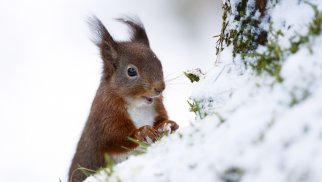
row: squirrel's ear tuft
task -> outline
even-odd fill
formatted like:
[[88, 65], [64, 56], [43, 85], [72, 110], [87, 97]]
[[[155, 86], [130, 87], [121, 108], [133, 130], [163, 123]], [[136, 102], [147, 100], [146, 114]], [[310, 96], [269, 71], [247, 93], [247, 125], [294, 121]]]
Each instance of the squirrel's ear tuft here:
[[108, 31], [102, 23], [97, 17], [94, 16], [88, 19], [88, 23], [92, 30], [94, 34], [94, 36], [92, 40], [100, 49], [100, 53], [103, 60], [104, 60], [105, 66], [113, 66], [115, 69], [117, 64], [116, 61], [117, 56], [118, 52], [118, 45], [116, 41], [114, 41], [114, 40]]
[[117, 18], [117, 20], [124, 23], [130, 27], [132, 35], [131, 36], [131, 41], [134, 42], [138, 42], [142, 43], [147, 46], [149, 47], [149, 41], [144, 27], [142, 23], [139, 18], [135, 17], [135, 18], [126, 17], [124, 18]]

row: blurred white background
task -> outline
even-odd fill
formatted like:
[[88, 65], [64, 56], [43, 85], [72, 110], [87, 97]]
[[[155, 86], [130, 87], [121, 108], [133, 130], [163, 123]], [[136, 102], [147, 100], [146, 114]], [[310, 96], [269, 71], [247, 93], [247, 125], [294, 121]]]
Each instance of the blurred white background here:
[[1, 116], [0, 123], [0, 181], [11, 182], [11, 181], [50, 182], [67, 181], [67, 172], [77, 143], [90, 109], [91, 103], [99, 83], [102, 64], [96, 47], [90, 40], [91, 34], [86, 22], [88, 16], [95, 15], [102, 20], [112, 35], [119, 40], [125, 40], [128, 36], [127, 27], [112, 19], [124, 15], [138, 15], [144, 24], [150, 40], [150, 45], [163, 64], [166, 80], [179, 76], [176, 80], [169, 82], [165, 93], [165, 104], [172, 119], [176, 121], [183, 127], [194, 117], [188, 110], [187, 100], [192, 86], [186, 78], [180, 76], [185, 70], [199, 67], [205, 71], [213, 66], [215, 58], [215, 40], [212, 36], [219, 34], [221, 21], [221, 0], [142, 0], [138, 1], [130, 0], [84, 0], [80, 1], [74, 0], [14, 0], [8, 1], [0, 0], [0, 110]]

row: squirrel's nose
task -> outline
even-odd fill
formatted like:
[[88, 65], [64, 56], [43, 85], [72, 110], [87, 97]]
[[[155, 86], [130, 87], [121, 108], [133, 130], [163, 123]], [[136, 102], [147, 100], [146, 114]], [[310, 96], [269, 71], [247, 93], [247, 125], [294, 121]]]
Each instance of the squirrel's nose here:
[[154, 84], [154, 86], [153, 90], [156, 95], [160, 95], [163, 91], [165, 88], [165, 84], [163, 82], [159, 82], [161, 83]]

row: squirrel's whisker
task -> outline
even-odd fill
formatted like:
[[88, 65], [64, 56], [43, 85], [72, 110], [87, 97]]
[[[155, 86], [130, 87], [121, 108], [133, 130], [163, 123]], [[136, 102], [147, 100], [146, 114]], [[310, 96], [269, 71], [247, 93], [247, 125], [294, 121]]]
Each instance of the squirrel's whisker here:
[[180, 75], [175, 77], [165, 80], [165, 83], [169, 83], [170, 82], [178, 79], [184, 75], [182, 74]]

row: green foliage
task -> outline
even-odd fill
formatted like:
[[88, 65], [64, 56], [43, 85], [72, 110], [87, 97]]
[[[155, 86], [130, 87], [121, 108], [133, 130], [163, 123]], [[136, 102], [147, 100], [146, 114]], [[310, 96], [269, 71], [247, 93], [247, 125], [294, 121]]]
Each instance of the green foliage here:
[[[254, 16], [258, 8], [248, 8], [247, 6], [248, 0], [241, 0], [236, 5], [236, 12], [231, 12], [231, 5], [229, 1], [225, 2], [223, 5], [222, 27], [220, 35], [216, 36], [218, 38], [216, 46], [216, 54], [218, 54], [225, 48], [223, 47], [232, 45], [233, 49], [233, 55], [234, 59], [238, 54], [243, 59], [246, 66], [249, 65], [255, 70], [257, 74], [267, 73], [275, 78], [278, 83], [284, 81], [280, 74], [281, 68], [286, 56], [296, 53], [302, 45], [309, 43], [312, 37], [320, 35], [322, 31], [322, 11], [319, 10], [317, 6], [308, 2], [304, 2], [312, 7], [315, 15], [311, 22], [308, 25], [308, 35], [301, 35], [297, 34], [290, 39], [290, 47], [286, 49], [282, 49], [278, 42], [279, 37], [283, 36], [283, 32], [280, 30], [273, 30], [271, 25], [268, 31], [264, 30], [259, 26], [261, 19], [261, 17], [257, 19]], [[267, 49], [263, 52], [256, 51], [259, 45], [264, 45]], [[270, 0], [273, 6], [280, 2], [277, 0]], [[236, 26], [232, 26], [228, 28], [228, 24], [236, 24]], [[251, 64], [249, 60], [254, 60]], [[267, 39], [268, 35], [271, 39]]]
[[231, 6], [229, 2], [230, 1], [226, 1], [223, 5], [222, 10], [223, 10], [222, 21], [222, 27], [220, 35], [214, 36], [219, 38], [218, 39], [216, 45], [216, 55], [218, 55], [224, 48], [224, 44], [226, 39], [225, 33], [228, 23], [228, 17], [231, 12]]
[[97, 171], [96, 170], [92, 170], [84, 167], [79, 166], [77, 169], [81, 171], [86, 177], [90, 176], [96, 173]]
[[252, 64], [251, 65], [256, 72], [257, 74], [261, 74], [262, 72], [266, 72], [270, 74], [271, 76], [275, 77], [278, 82], [282, 82], [283, 80], [280, 74], [281, 68], [281, 61], [283, 57], [283, 53], [284, 51], [281, 47], [277, 42], [279, 36], [283, 36], [283, 33], [280, 31], [276, 31], [270, 30], [271, 35], [275, 38], [269, 40], [266, 45], [266, 51], [262, 53], [254, 52], [247, 55], [249, 57], [255, 58], [256, 62]]
[[128, 137], [128, 141], [129, 139], [130, 141], [135, 143], [140, 147], [138, 147], [135, 149], [131, 149], [123, 146], [122, 148], [123, 148], [129, 151], [134, 155], [140, 155], [146, 153], [147, 149], [150, 145], [149, 143], [141, 141], [138, 140], [130, 137]]
[[301, 45], [308, 42], [309, 41], [309, 37], [307, 36], [297, 35], [299, 36], [292, 37], [290, 40], [291, 45], [289, 49], [289, 51], [293, 54], [295, 54], [299, 49], [300, 45]]
[[207, 116], [207, 113], [203, 112], [202, 113], [201, 106], [200, 108], [201, 103], [195, 100], [191, 100], [190, 102], [189, 100], [187, 101], [190, 107], [190, 112], [194, 112], [196, 115], [197, 116], [201, 119], [202, 119]]
[[76, 172], [79, 171], [80, 171], [87, 177], [96, 173], [97, 171], [83, 167], [79, 165], [78, 165], [79, 167], [73, 170], [70, 177], [70, 182], [74, 181], [73, 180], [73, 177]]
[[[216, 48], [216, 53], [217, 55], [223, 50], [224, 46], [228, 46], [233, 45], [233, 57], [236, 57], [238, 53], [243, 59], [246, 55], [245, 53], [251, 52], [256, 50], [259, 44], [265, 44], [267, 37], [266, 31], [259, 27], [260, 21], [254, 17], [255, 13], [258, 12], [256, 8], [251, 9], [247, 7], [248, 0], [241, 0], [236, 6], [237, 10], [234, 15], [231, 11], [231, 5], [229, 2], [225, 2], [223, 5], [222, 27], [220, 35], [216, 36], [218, 38]], [[227, 28], [228, 24], [232, 24], [233, 22], [239, 25], [235, 28], [230, 28], [228, 31]], [[229, 18], [230, 16], [234, 16], [230, 19]]]
[[297, 34], [290, 38], [290, 48], [282, 49], [280, 45], [277, 43], [280, 36], [284, 36], [281, 30], [275, 31], [270, 27], [270, 32], [271, 38], [266, 44], [266, 50], [264, 53], [260, 53], [256, 52], [248, 54], [248, 58], [249, 57], [255, 58], [256, 61], [255, 64], [251, 65], [258, 74], [265, 72], [275, 77], [277, 82], [282, 82], [283, 80], [280, 74], [281, 68], [286, 56], [297, 53], [300, 47], [305, 44], [309, 43], [312, 37], [320, 35], [322, 31], [322, 11], [319, 11], [316, 5], [311, 4], [307, 3], [313, 8], [315, 15], [312, 21], [308, 25], [308, 31], [307, 35], [303, 35]]
[[315, 35], [316, 36], [321, 34], [322, 30], [322, 11], [319, 10], [317, 6], [308, 2], [305, 2], [308, 4], [313, 8], [314, 12], [315, 15], [313, 20], [309, 25], [309, 34]]
[[184, 75], [192, 82], [190, 83], [197, 82], [201, 79], [200, 78], [198, 75], [192, 73], [186, 72], [184, 72]]
[[247, 5], [248, 0], [241, 0], [237, 5], [236, 10], [237, 8], [237, 13], [236, 11], [237, 15], [235, 16], [235, 20], [240, 21], [242, 17], [244, 17], [246, 15]]
[[237, 182], [241, 181], [242, 178], [245, 173], [245, 172], [242, 168], [234, 166], [235, 167], [231, 167], [225, 170], [223, 174], [221, 174], [220, 179], [224, 182]]
[[194, 112], [198, 118], [203, 119], [207, 116], [210, 115], [212, 115], [217, 116], [217, 117], [219, 121], [219, 125], [225, 122], [225, 118], [221, 116], [218, 112], [211, 110], [208, 109], [213, 107], [212, 106], [211, 103], [214, 101], [210, 98], [207, 99], [203, 99], [198, 101], [196, 100], [191, 99], [187, 101], [190, 107], [189, 110], [190, 112]]
[[190, 110], [188, 111], [193, 112], [196, 114], [199, 112], [200, 112], [200, 108], [198, 103], [194, 101], [187, 101], [190, 107]]
[[319, 11], [319, 10], [316, 5], [306, 2], [307, 4], [311, 6], [314, 12], [314, 17], [312, 21], [308, 24], [308, 34], [306, 35], [301, 35], [297, 34], [296, 36], [292, 37], [290, 41], [291, 45], [291, 46], [289, 49], [289, 50], [292, 54], [296, 53], [299, 49], [300, 45], [301, 45], [305, 44], [309, 42], [311, 37], [317, 36], [321, 34], [322, 32], [322, 11]]
[[111, 176], [114, 171], [114, 168], [115, 164], [111, 157], [106, 153], [104, 154], [105, 164], [106, 164], [105, 168], [101, 169], [109, 176]]
[[200, 81], [201, 78], [203, 78], [204, 74], [200, 68], [195, 68], [197, 69], [188, 70], [184, 72], [183, 72], [186, 77], [193, 83], [193, 82], [197, 82]]

